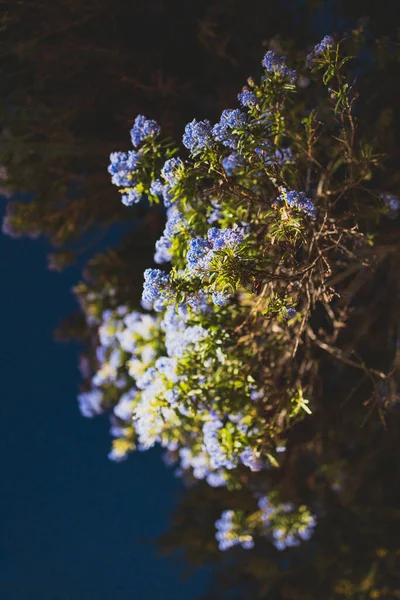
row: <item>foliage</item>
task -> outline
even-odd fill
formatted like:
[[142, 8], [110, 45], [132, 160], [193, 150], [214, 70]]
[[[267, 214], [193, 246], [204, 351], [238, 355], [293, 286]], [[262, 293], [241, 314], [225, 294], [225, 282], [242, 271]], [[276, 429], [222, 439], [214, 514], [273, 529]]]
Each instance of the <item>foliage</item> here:
[[[109, 456], [115, 462], [159, 442], [165, 449], [165, 460], [188, 485], [188, 492], [162, 545], [169, 552], [181, 547], [195, 566], [210, 561], [221, 566], [221, 585], [214, 597], [284, 600], [400, 598], [398, 538], [399, 338], [398, 117], [398, 43], [393, 35], [371, 40], [358, 26], [347, 40], [326, 36], [314, 49], [302, 50], [310, 38], [310, 16], [321, 15], [319, 2], [295, 4], [256, 2], [251, 6], [224, 0], [177, 4], [172, 14], [168, 2], [110, 3], [98, 0], [83, 4], [58, 0], [50, 10], [34, 2], [12, 3], [1, 21], [7, 39], [0, 49], [9, 60], [1, 78], [9, 93], [1, 99], [2, 163], [7, 166], [9, 187], [36, 193], [33, 201], [10, 203], [2, 229], [14, 235], [45, 235], [57, 249], [51, 264], [58, 269], [68, 265], [114, 222], [126, 221], [132, 231], [120, 248], [91, 258], [76, 292], [84, 313], [66, 323], [60, 336], [76, 336], [88, 345], [80, 363], [85, 382], [78, 402], [85, 417], [109, 413], [113, 440]], [[220, 108], [233, 100], [235, 87], [268, 35], [280, 29], [284, 38], [272, 41], [263, 59], [264, 74], [258, 84], [251, 77], [238, 97], [240, 109], [224, 110], [217, 124], [212, 124]], [[108, 153], [122, 147], [133, 111], [152, 115], [136, 119], [131, 135], [133, 150], [111, 153], [109, 171], [121, 194], [122, 204], [113, 200], [105, 169]], [[378, 31], [392, 33], [390, 8], [362, 2]], [[138, 310], [142, 273], [150, 263], [149, 250], [161, 233], [164, 212], [168, 220], [153, 257], [158, 268], [146, 270], [143, 310]], [[198, 118], [187, 124], [180, 149], [158, 130], [175, 135], [193, 114]], [[361, 14], [356, 1], [336, 9], [347, 15]], [[284, 59], [280, 47], [287, 47], [290, 59]]]
[[[8, 188], [31, 194], [30, 202], [14, 202], [8, 206], [8, 231], [23, 235], [44, 236], [55, 248], [49, 260], [51, 268], [60, 270], [88, 254], [114, 223], [142, 220], [143, 214], [111, 201], [105, 167], [111, 150], [123, 147], [127, 127], [135, 113], [145, 112], [160, 122], [165, 132], [176, 135], [193, 114], [204, 112], [212, 118], [234, 98], [236, 89], [252, 65], [257, 64], [261, 46], [278, 33], [295, 48], [307, 45], [321, 25], [335, 30], [343, 26], [343, 18], [351, 27], [360, 16], [369, 15], [373, 31], [387, 35], [396, 26], [396, 7], [390, 3], [376, 3], [371, 0], [339, 0], [335, 3], [263, 0], [253, 0], [250, 11], [246, 3], [229, 0], [136, 0], [130, 3], [123, 0], [57, 0], [50, 2], [2, 0], [0, 64], [3, 93], [0, 98], [1, 164], [7, 167]], [[393, 93], [393, 83], [384, 78], [377, 83], [383, 95]], [[132, 257], [125, 257], [128, 266]]]
[[[396, 564], [399, 550], [394, 533], [398, 527], [398, 466], [395, 458], [398, 446], [398, 318], [399, 278], [396, 257], [399, 250], [397, 180], [384, 153], [385, 130], [371, 127], [353, 76], [362, 63], [358, 36], [341, 41], [328, 37], [294, 65], [273, 50], [263, 57], [264, 74], [258, 84], [251, 77], [238, 97], [242, 108], [224, 110], [217, 124], [194, 120], [186, 126], [182, 142], [190, 155], [180, 159], [171, 141], [162, 138], [157, 124], [139, 115], [131, 132], [135, 151], [111, 154], [110, 171], [126, 205], [165, 202], [168, 224], [156, 245], [155, 263], [172, 265], [144, 271], [143, 307], [147, 312], [137, 312], [127, 295], [122, 305], [112, 284], [96, 290], [86, 283], [76, 288], [89, 326], [100, 345], [85, 365], [97, 365], [78, 401], [85, 417], [110, 411], [113, 445], [109, 458], [122, 461], [133, 449], [144, 450], [159, 442], [166, 450], [165, 459], [190, 486], [198, 480], [177, 517], [175, 530], [163, 540], [165, 547], [184, 545], [195, 562], [215, 559], [217, 547], [228, 551], [229, 581], [218, 597], [227, 592], [238, 598], [395, 598], [400, 594]], [[243, 562], [244, 550], [251, 559]]]
[[260, 18], [255, 22], [245, 5], [227, 0], [194, 0], [189, 3], [179, 0], [136, 0], [130, 3], [123, 0], [58, 0], [40, 3], [33, 0], [18, 2], [4, 0], [2, 4], [0, 54], [3, 93], [0, 100], [1, 164], [7, 168], [8, 188], [33, 194], [29, 202], [14, 202], [8, 206], [8, 229], [18, 234], [43, 235], [56, 249], [49, 262], [52, 268], [63, 269], [83, 254], [115, 223], [142, 219], [142, 212], [128, 211], [118, 203], [110, 201], [107, 173], [105, 169], [110, 152], [124, 144], [125, 132], [133, 114], [146, 111], [158, 119], [169, 134], [176, 133], [199, 107], [216, 114], [227, 97], [232, 97], [249, 61], [257, 60], [260, 44], [284, 22], [289, 38], [295, 29], [295, 13], [288, 19], [286, 8], [271, 1], [255, 0], [252, 7]]

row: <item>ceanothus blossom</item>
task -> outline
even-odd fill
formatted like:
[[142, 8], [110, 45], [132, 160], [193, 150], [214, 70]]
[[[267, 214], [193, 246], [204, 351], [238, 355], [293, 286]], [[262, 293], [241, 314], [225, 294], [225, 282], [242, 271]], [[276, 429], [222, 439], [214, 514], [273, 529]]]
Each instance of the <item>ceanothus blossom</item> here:
[[212, 132], [215, 140], [221, 142], [223, 145], [236, 150], [238, 145], [238, 136], [235, 131], [243, 129], [248, 119], [247, 114], [238, 109], [227, 109], [222, 112], [219, 122], [213, 127]]
[[221, 229], [213, 227], [208, 230], [207, 239], [203, 238], [194, 238], [189, 243], [189, 247], [186, 258], [189, 272], [207, 271], [216, 251], [222, 250], [227, 247], [234, 248], [242, 243], [244, 239], [244, 232], [241, 228], [231, 229], [229, 228]]
[[238, 99], [242, 106], [245, 107], [251, 107], [256, 105], [257, 101], [257, 97], [255, 93], [251, 91], [246, 88], [243, 88], [242, 92], [238, 94]]
[[183, 143], [192, 153], [197, 151], [200, 149], [208, 148], [213, 142], [212, 131], [212, 126], [209, 120], [199, 121], [195, 119], [186, 125], [183, 137]]
[[277, 199], [278, 204], [286, 203], [290, 208], [295, 208], [303, 212], [312, 219], [316, 219], [316, 209], [311, 199], [308, 198], [304, 192], [289, 191], [282, 187], [280, 188], [281, 194]]
[[103, 398], [103, 392], [98, 389], [93, 389], [93, 390], [79, 394], [78, 397], [79, 408], [82, 415], [86, 417], [90, 418], [103, 413], [104, 411], [102, 404]]
[[286, 57], [278, 54], [273, 51], [268, 51], [265, 55], [262, 61], [262, 64], [268, 73], [273, 74], [278, 74], [289, 79], [291, 83], [294, 83], [297, 77], [296, 71], [289, 69], [286, 65]]
[[233, 546], [238, 545], [245, 549], [252, 549], [254, 546], [254, 541], [251, 535], [249, 534], [240, 533], [239, 529], [235, 527], [234, 520], [235, 514], [233, 510], [225, 510], [222, 514], [219, 520], [217, 520], [215, 524], [217, 531], [215, 537], [219, 544], [219, 550], [227, 550]]
[[144, 284], [142, 298], [145, 301], [151, 302], [154, 306], [158, 301], [158, 308], [161, 309], [164, 304], [168, 301], [170, 289], [169, 286], [169, 278], [166, 273], [158, 269], [146, 269], [144, 273]]
[[162, 176], [171, 186], [175, 186], [179, 182], [182, 177], [184, 173], [184, 166], [183, 161], [179, 158], [174, 157], [166, 161], [161, 171]]
[[180, 228], [185, 225], [186, 221], [181, 212], [174, 207], [170, 207], [167, 212], [167, 222], [162, 236], [156, 243], [156, 251], [154, 257], [154, 261], [158, 264], [170, 261], [171, 257], [172, 242], [174, 237]]
[[130, 151], [126, 153], [122, 152], [112, 152], [110, 155], [110, 164], [107, 171], [112, 175], [112, 183], [120, 187], [125, 187], [135, 185], [135, 182], [133, 178], [133, 174], [140, 160], [140, 154], [135, 151]]
[[145, 139], [153, 138], [160, 133], [161, 130], [159, 125], [156, 121], [147, 119], [142, 115], [138, 115], [135, 120], [133, 127], [130, 132], [131, 136], [132, 145], [136, 147], [142, 143]]
[[323, 54], [326, 50], [334, 45], [334, 40], [332, 36], [326, 35], [314, 48], [311, 53], [308, 54], [306, 60], [306, 66], [310, 69], [313, 65], [314, 59]]
[[240, 167], [244, 166], [245, 162], [244, 158], [238, 152], [234, 152], [222, 159], [222, 165], [227, 175], [230, 176], [234, 173], [235, 170], [240, 168]]

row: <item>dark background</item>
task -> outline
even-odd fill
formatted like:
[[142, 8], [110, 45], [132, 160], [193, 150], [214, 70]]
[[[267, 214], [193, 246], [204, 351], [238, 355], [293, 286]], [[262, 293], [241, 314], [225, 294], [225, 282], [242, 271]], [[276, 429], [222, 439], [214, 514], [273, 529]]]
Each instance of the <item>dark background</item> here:
[[[157, 556], [151, 540], [165, 529], [181, 485], [163, 463], [158, 450], [135, 454], [124, 464], [113, 464], [106, 459], [110, 442], [107, 419], [87, 420], [80, 415], [76, 399], [80, 377], [78, 370], [78, 346], [57, 344], [51, 335], [61, 316], [77, 308], [70, 288], [79, 278], [79, 266], [61, 275], [46, 271], [46, 245], [40, 241], [14, 240], [0, 235], [1, 326], [2, 338], [0, 369], [2, 383], [1, 416], [2, 430], [1, 434], [2, 478], [1, 509], [2, 527], [0, 557], [0, 600], [148, 600], [159, 597], [165, 600], [194, 598], [205, 586], [206, 577], [203, 573], [182, 581], [185, 561]], [[2, 216], [5, 199], [0, 199]]]

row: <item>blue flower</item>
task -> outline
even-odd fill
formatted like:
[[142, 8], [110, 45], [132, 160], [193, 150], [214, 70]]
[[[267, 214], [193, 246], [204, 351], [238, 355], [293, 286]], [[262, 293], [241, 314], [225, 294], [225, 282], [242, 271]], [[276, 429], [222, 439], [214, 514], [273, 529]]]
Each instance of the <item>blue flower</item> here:
[[391, 194], [385, 193], [386, 194], [381, 194], [380, 198], [382, 199], [389, 210], [387, 214], [388, 217], [392, 219], [396, 219], [400, 210], [400, 201], [396, 196]]
[[168, 306], [165, 312], [164, 317], [161, 323], [161, 328], [165, 333], [165, 344], [167, 351], [168, 357], [181, 357], [184, 353], [190, 344], [195, 345], [203, 339], [207, 337], [208, 333], [206, 329], [198, 325], [191, 326], [187, 326], [187, 316], [183, 314], [183, 310], [179, 309], [179, 315], [176, 311], [174, 306]]
[[220, 123], [225, 124], [232, 129], [241, 128], [246, 124], [247, 120], [247, 115], [238, 109], [224, 109], [221, 115]]
[[212, 204], [212, 208], [208, 217], [207, 222], [210, 224], [220, 221], [222, 217], [222, 214], [220, 206], [215, 202]]
[[290, 319], [294, 318], [296, 316], [297, 312], [295, 308], [288, 308], [287, 311], [287, 318]]
[[110, 155], [110, 164], [107, 171], [112, 175], [111, 179], [113, 184], [122, 187], [130, 186], [134, 185], [133, 174], [140, 160], [140, 154], [134, 151], [129, 151], [128, 153], [120, 152], [112, 152]]
[[217, 469], [223, 467], [230, 469], [235, 468], [235, 463], [227, 456], [226, 452], [219, 442], [219, 431], [222, 429], [223, 425], [222, 421], [215, 415], [211, 415], [211, 420], [205, 422], [203, 426], [203, 445], [204, 449], [208, 454], [210, 458], [210, 464], [213, 469]]
[[136, 188], [132, 188], [125, 190], [125, 192], [121, 197], [121, 203], [128, 207], [133, 205], [139, 203], [143, 196], [142, 192], [140, 191]]
[[136, 382], [137, 387], [141, 390], [143, 390], [151, 385], [157, 373], [156, 369], [154, 367], [150, 367], [139, 377], [137, 377]]
[[254, 548], [254, 540], [252, 539], [247, 539], [240, 542], [240, 543], [243, 549], [250, 549]]
[[211, 244], [206, 239], [198, 237], [193, 239], [189, 242], [189, 248], [187, 253], [186, 258], [188, 265], [189, 270], [193, 271], [200, 269], [205, 269], [208, 265], [211, 259], [210, 252], [212, 248]]
[[400, 200], [395, 196], [391, 194], [382, 194], [381, 197], [390, 210], [396, 211], [400, 210]]
[[272, 51], [268, 51], [264, 56], [262, 61], [262, 65], [268, 72], [272, 73], [277, 70], [284, 68], [286, 63], [286, 57], [279, 55]]
[[124, 453], [122, 452], [118, 449], [113, 448], [107, 455], [109, 460], [116, 463], [125, 461], [128, 457], [128, 450]]
[[221, 487], [226, 485], [226, 478], [223, 473], [213, 472], [211, 472], [207, 474], [206, 479], [207, 483], [212, 487], [216, 488], [217, 487]]
[[243, 128], [247, 121], [247, 115], [238, 109], [227, 109], [222, 112], [219, 122], [213, 127], [212, 133], [216, 141], [220, 141], [222, 144], [235, 150], [238, 145], [238, 136], [232, 131], [243, 129]]
[[189, 294], [187, 297], [187, 304], [196, 312], [204, 312], [207, 310], [208, 306], [207, 300], [208, 296], [205, 291], [201, 290], [193, 294]]
[[174, 199], [174, 197], [172, 193], [171, 194], [171, 190], [170, 185], [166, 184], [163, 189], [163, 193], [162, 193], [164, 204], [165, 207], [168, 208], [172, 206]]
[[210, 463], [213, 468], [218, 468], [224, 466], [226, 455], [219, 442], [218, 437], [219, 430], [223, 427], [223, 423], [217, 418], [213, 417], [210, 421], [205, 422], [203, 426], [203, 442], [204, 448], [210, 456]]
[[217, 531], [215, 537], [219, 544], [219, 550], [226, 550], [235, 545], [240, 545], [245, 549], [250, 549], [254, 547], [254, 542], [251, 535], [241, 533], [235, 525], [233, 521], [235, 514], [233, 510], [225, 510], [222, 514], [219, 520], [217, 520], [215, 524]]
[[133, 410], [133, 402], [137, 393], [137, 390], [133, 388], [128, 392], [122, 395], [119, 401], [114, 408], [114, 413], [119, 419], [128, 423], [132, 420]]
[[163, 235], [156, 243], [156, 251], [154, 255], [154, 263], [161, 264], [170, 261], [172, 256], [171, 252], [172, 242]]
[[192, 153], [200, 149], [209, 147], [212, 143], [212, 126], [209, 120], [200, 121], [199, 123], [196, 119], [186, 125], [183, 137], [183, 143]]
[[327, 35], [316, 45], [311, 53], [307, 55], [306, 62], [306, 66], [311, 69], [314, 59], [322, 54], [329, 48], [334, 45], [334, 40], [332, 36]]
[[286, 57], [279, 55], [272, 51], [268, 51], [265, 55], [262, 61], [262, 65], [265, 67], [266, 71], [272, 74], [279, 74], [283, 77], [287, 77], [293, 84], [297, 77], [296, 71], [289, 69], [286, 65]]
[[304, 525], [299, 529], [298, 534], [303, 541], [308, 541], [312, 536], [314, 532], [314, 530], [317, 524], [317, 520], [315, 516], [311, 514], [309, 521], [306, 525]]
[[154, 137], [159, 134], [161, 130], [159, 125], [156, 121], [147, 119], [143, 115], [138, 115], [135, 120], [134, 125], [130, 132], [131, 136], [131, 140], [134, 147], [137, 147], [140, 143], [146, 139]]
[[184, 172], [184, 166], [183, 161], [179, 158], [171, 158], [166, 161], [161, 171], [161, 174], [164, 178], [171, 186], [175, 186], [181, 178]]
[[144, 284], [142, 298], [145, 301], [153, 303], [160, 299], [163, 300], [169, 290], [169, 278], [166, 273], [158, 269], [146, 269], [144, 273]]
[[258, 502], [258, 506], [259, 508], [262, 512], [262, 517], [261, 517], [264, 524], [267, 524], [270, 518], [274, 515], [275, 511], [275, 509], [273, 505], [271, 505], [269, 501], [267, 496], [264, 496], [259, 498]]
[[186, 258], [189, 272], [206, 271], [210, 266], [215, 251], [220, 250], [228, 246], [232, 248], [242, 242], [244, 238], [244, 234], [239, 228], [235, 229], [227, 229], [210, 228], [208, 232], [208, 239], [198, 237], [193, 239], [189, 242], [189, 246]]
[[154, 195], [158, 196], [162, 196], [163, 192], [164, 185], [160, 179], [156, 179], [158, 180], [153, 181], [150, 187], [150, 192]]
[[223, 248], [226, 244], [224, 232], [227, 230], [217, 228], [213, 227], [208, 230], [207, 237], [210, 244], [212, 245], [213, 249], [218, 250]]
[[293, 162], [293, 154], [290, 148], [275, 149], [272, 144], [264, 143], [263, 146], [255, 149], [255, 153], [262, 159], [265, 165], [277, 165], [281, 166], [289, 162]]
[[154, 261], [158, 264], [170, 261], [171, 259], [172, 238], [174, 237], [179, 226], [185, 222], [183, 215], [176, 209], [171, 207], [167, 212], [168, 218], [162, 237], [156, 242], [156, 252], [154, 256]]
[[167, 357], [163, 356], [158, 358], [155, 364], [155, 368], [169, 380], [173, 383], [177, 383], [179, 379], [176, 373], [176, 358]]
[[207, 238], [209, 242], [212, 246], [213, 250], [220, 250], [226, 247], [233, 247], [242, 243], [244, 237], [244, 233], [240, 228], [232, 229], [229, 228], [221, 229], [213, 227], [208, 230]]
[[277, 199], [278, 203], [286, 202], [287, 205], [291, 208], [295, 208], [302, 211], [310, 217], [310, 218], [315, 219], [316, 217], [316, 209], [312, 201], [308, 198], [304, 192], [288, 191], [284, 187], [280, 188], [281, 194]]
[[93, 390], [79, 394], [78, 397], [79, 408], [82, 415], [90, 418], [103, 412], [102, 402], [103, 400], [103, 392], [98, 389], [93, 389]]
[[[287, 529], [279, 528], [275, 528], [272, 532], [274, 545], [279, 550], [283, 550], [288, 547], [294, 547], [300, 545], [301, 541], [308, 541], [314, 532], [317, 522], [317, 521], [314, 515], [310, 515], [309, 519], [307, 523], [303, 523], [293, 533], [289, 533]], [[285, 505], [279, 505], [276, 511], [282, 510], [286, 513]], [[293, 506], [288, 505], [288, 509], [293, 510]]]
[[260, 471], [264, 466], [264, 462], [261, 458], [256, 456], [256, 455], [251, 447], [247, 447], [244, 451], [241, 452], [240, 457], [241, 462], [246, 466], [252, 471], [255, 472]]
[[243, 88], [242, 92], [238, 94], [238, 99], [239, 101], [243, 107], [251, 107], [257, 104], [257, 97], [255, 93], [246, 89], [247, 88]]
[[171, 207], [172, 203], [173, 195], [171, 192], [171, 187], [168, 183], [164, 184], [162, 182], [159, 178], [158, 180], [153, 181], [150, 187], [150, 192], [155, 195], [163, 198], [165, 208]]
[[212, 293], [212, 300], [215, 305], [219, 306], [223, 306], [229, 302], [229, 296], [226, 295], [221, 292], [216, 291]]
[[177, 403], [179, 398], [179, 394], [178, 390], [174, 389], [169, 389], [165, 394], [165, 399], [171, 406], [175, 406]]
[[289, 148], [283, 148], [281, 149], [277, 149], [275, 153], [275, 157], [276, 161], [279, 165], [282, 165], [289, 162], [293, 162], [294, 157], [293, 156], [292, 150]]
[[118, 152], [114, 152], [110, 154], [110, 164], [108, 168], [109, 173], [112, 175], [112, 183], [120, 187], [125, 188], [124, 193], [121, 197], [122, 203], [126, 206], [130, 206], [140, 201], [142, 197], [142, 193], [135, 187], [136, 182], [133, 176], [140, 159], [140, 154], [134, 151], [129, 151], [128, 153]]
[[236, 152], [233, 152], [228, 156], [222, 159], [222, 165], [228, 176], [232, 175], [234, 170], [243, 166], [245, 162], [243, 156]]

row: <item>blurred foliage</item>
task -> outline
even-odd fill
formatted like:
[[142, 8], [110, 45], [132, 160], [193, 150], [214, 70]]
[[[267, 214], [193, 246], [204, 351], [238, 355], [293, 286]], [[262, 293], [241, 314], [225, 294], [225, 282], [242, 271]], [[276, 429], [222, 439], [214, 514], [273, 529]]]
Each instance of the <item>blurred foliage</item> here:
[[[122, 220], [133, 220], [136, 214], [121, 207], [110, 187], [106, 168], [110, 151], [128, 146], [126, 132], [136, 113], [144, 113], [161, 122], [164, 133], [177, 136], [190, 118], [216, 117], [220, 109], [233, 101], [240, 85], [250, 71], [254, 72], [260, 56], [260, 49], [270, 38], [279, 36], [303, 47], [317, 38], [321, 29], [332, 32], [337, 28], [352, 26], [366, 14], [373, 31], [380, 33], [393, 28], [395, 10], [391, 2], [334, 2], [287, 0], [276, 2], [269, 0], [236, 1], [232, 0], [195, 0], [189, 3], [182, 0], [112, 0], [62, 0], [48, 1], [24, 0], [24, 2], [2, 1], [0, 56], [0, 72], [3, 92], [0, 99], [1, 163], [7, 167], [10, 188], [34, 194], [28, 208], [15, 206], [12, 211], [14, 228], [26, 234], [40, 232], [58, 248], [67, 250], [57, 261], [57, 268], [63, 268], [73, 261], [83, 235], [98, 236], [98, 228]], [[382, 118], [394, 120], [389, 108]]]

